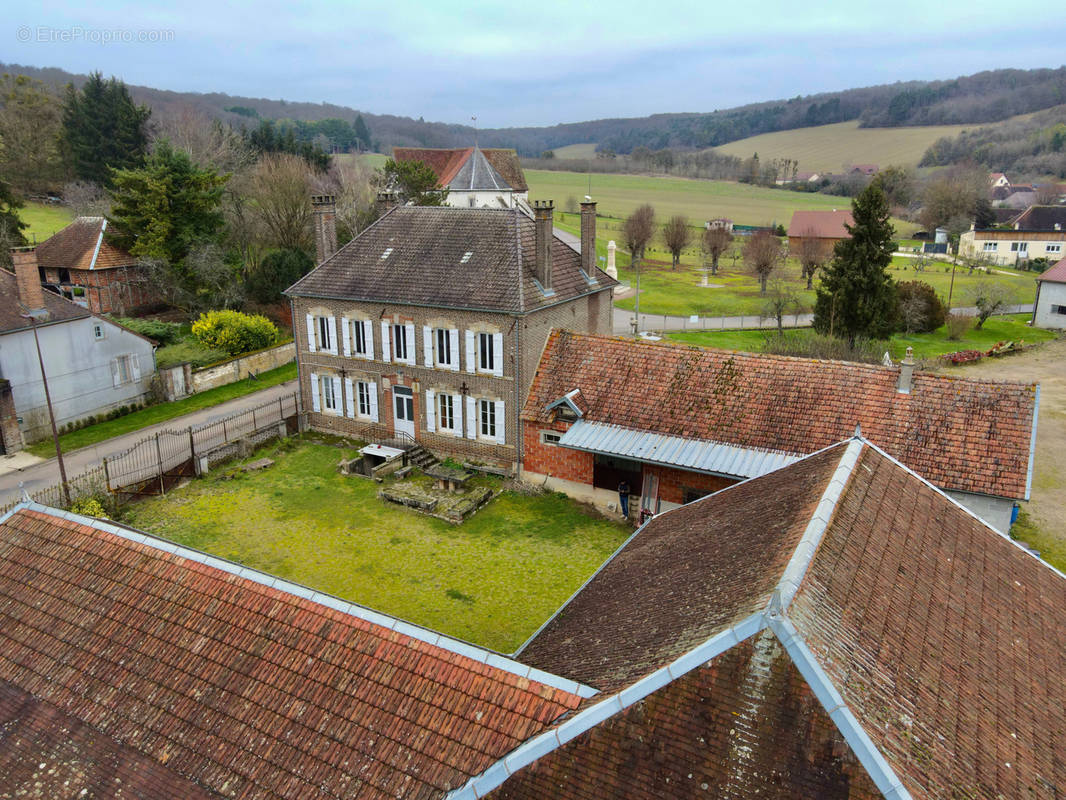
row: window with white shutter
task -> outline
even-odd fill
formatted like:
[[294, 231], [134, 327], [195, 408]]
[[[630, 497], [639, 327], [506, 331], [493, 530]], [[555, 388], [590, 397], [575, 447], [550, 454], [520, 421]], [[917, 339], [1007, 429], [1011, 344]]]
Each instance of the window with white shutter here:
[[349, 378], [344, 379], [346, 413], [349, 418], [355, 418], [355, 404], [353, 380]]
[[453, 328], [448, 331], [448, 335], [450, 358], [448, 368], [454, 371], [460, 370], [459, 361], [459, 330]]
[[308, 350], [313, 353], [316, 352], [316, 331], [315, 318], [312, 314], [307, 314], [306, 319], [308, 346]]
[[432, 432], [436, 432], [436, 415], [435, 392], [432, 390], [426, 390], [426, 419], [427, 431]]
[[390, 323], [382, 319], [381, 324], [382, 352], [382, 360], [385, 362], [391, 362], [390, 334]]
[[423, 348], [424, 366], [430, 368], [434, 368], [434, 343], [433, 330], [428, 326], [423, 326], [422, 330], [423, 338]]
[[465, 347], [466, 367], [467, 373], [475, 373], [476, 369], [476, 353], [475, 336], [474, 332], [470, 330], [465, 330]]
[[477, 439], [477, 401], [472, 397], [466, 397], [466, 436], [470, 439]]
[[319, 385], [322, 410], [327, 413], [338, 414], [340, 406], [340, 379], [327, 375], [320, 376]]
[[496, 440], [497, 436], [497, 407], [495, 401], [484, 399], [478, 400], [479, 410], [479, 428], [478, 432], [481, 437]]
[[437, 426], [440, 432], [446, 433], [457, 436], [461, 436], [461, 416], [456, 412], [461, 410], [461, 399], [457, 400], [456, 396], [444, 393], [436, 395], [436, 416]]
[[338, 340], [336, 328], [336, 318], [331, 315], [326, 317], [327, 331], [327, 335], [329, 343], [328, 347], [324, 345], [322, 349], [327, 350], [334, 355], [338, 355]]
[[342, 317], [341, 321], [342, 341], [342, 352], [344, 357], [351, 357], [351, 321], [346, 317]]
[[315, 412], [321, 412], [321, 404], [319, 392], [319, 376], [313, 372], [310, 375], [310, 384], [312, 403], [312, 410]]
[[375, 422], [379, 421], [377, 383], [372, 381], [367, 383], [369, 399], [370, 419]]

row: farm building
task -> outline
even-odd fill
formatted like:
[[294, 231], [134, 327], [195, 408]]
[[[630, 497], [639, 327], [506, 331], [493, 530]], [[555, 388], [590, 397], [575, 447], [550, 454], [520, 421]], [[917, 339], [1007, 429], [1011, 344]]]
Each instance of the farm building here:
[[394, 161], [423, 161], [434, 171], [441, 186], [449, 190], [447, 205], [464, 208], [528, 208], [528, 186], [516, 152], [511, 149], [483, 149], [475, 147], [445, 149], [397, 147], [393, 149]]
[[830, 257], [837, 242], [850, 238], [846, 225], [853, 225], [854, 223], [850, 210], [835, 210], [828, 211], [794, 211], [787, 233], [790, 252], [796, 253], [809, 242], [816, 242], [820, 249], [822, 257]]
[[1061, 329], [1066, 328], [1066, 258], [1064, 258], [1037, 278], [1037, 294], [1032, 322], [1034, 326], [1042, 328], [1054, 328]]
[[96, 314], [124, 314], [159, 301], [158, 293], [153, 291], [148, 277], [136, 258], [106, 240], [107, 220], [102, 217], [78, 217], [68, 226], [37, 246], [37, 258], [43, 284], [49, 289]]
[[[287, 290], [293, 304], [302, 403], [312, 429], [360, 437], [415, 442], [434, 452], [461, 454], [514, 468], [521, 458], [522, 433], [519, 413], [548, 334], [554, 326], [601, 334], [611, 330], [611, 292], [617, 282], [598, 269], [595, 258], [595, 202], [582, 203], [580, 252], [553, 232], [553, 204], [543, 201], [530, 216], [520, 209], [396, 207], [334, 254], [324, 253], [318, 267]], [[328, 212], [320, 211], [315, 220], [328, 222]], [[315, 238], [328, 241], [328, 232]]]
[[740, 797], [849, 799], [962, 797], [1003, 798], [1051, 797], [1066, 781], [1066, 628], [1058, 612], [1066, 605], [1066, 577], [990, 528], [926, 481], [862, 438], [854, 438], [649, 521], [512, 657], [489, 651], [330, 595], [112, 523], [24, 503], [0, 520], [0, 654], [0, 794], [7, 796], [115, 796], [170, 798], [407, 798], [411, 800], [575, 800]]
[[977, 381], [914, 371], [913, 365], [885, 366], [740, 353], [555, 331], [548, 340], [522, 415], [525, 422], [524, 478], [606, 507], [618, 501], [617, 488], [623, 478], [651, 512], [683, 504], [736, 482], [777, 469], [845, 437], [858, 426], [890, 453], [1002, 531], [1008, 530], [1015, 502], [1029, 497], [1039, 386]]

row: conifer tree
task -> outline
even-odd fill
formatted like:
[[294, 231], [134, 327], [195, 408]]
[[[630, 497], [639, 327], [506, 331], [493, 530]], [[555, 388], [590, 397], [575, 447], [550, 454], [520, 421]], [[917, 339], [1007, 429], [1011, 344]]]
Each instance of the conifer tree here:
[[816, 331], [843, 338], [854, 348], [856, 338], [885, 338], [894, 330], [898, 300], [894, 282], [887, 272], [892, 257], [894, 231], [889, 221], [889, 210], [886, 197], [879, 180], [875, 179], [852, 203], [853, 225], [845, 225], [851, 237], [836, 244], [832, 261], [824, 270], [816, 299], [813, 324]]
[[133, 168], [141, 164], [148, 150], [148, 120], [151, 112], [149, 107], [134, 104], [125, 84], [113, 77], [106, 81], [96, 71], [79, 91], [68, 84], [63, 113], [61, 140], [65, 157], [77, 178], [102, 185], [110, 185], [112, 170]]

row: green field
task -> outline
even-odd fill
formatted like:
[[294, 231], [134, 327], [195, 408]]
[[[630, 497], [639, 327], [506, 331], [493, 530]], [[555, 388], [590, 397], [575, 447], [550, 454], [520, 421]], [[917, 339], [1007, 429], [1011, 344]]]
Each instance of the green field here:
[[312, 434], [301, 444], [286, 442], [266, 448], [252, 457], [270, 456], [274, 466], [248, 475], [225, 467], [168, 494], [130, 505], [123, 520], [140, 529], [341, 597], [457, 637], [506, 652], [514, 650], [577, 589], [630, 534], [629, 526], [601, 517], [559, 493], [536, 495], [508, 491], [500, 479], [477, 476], [472, 483], [504, 492], [459, 526], [378, 499], [379, 486], [373, 480], [338, 474], [337, 461], [356, 454], [351, 442], [343, 449], [315, 442]]
[[[1001, 341], [1036, 343], [1055, 339], [1057, 334], [1050, 331], [1031, 328], [1026, 324], [1031, 317], [1027, 314], [992, 317], [978, 330], [972, 328], [958, 341], [949, 340], [944, 326], [931, 333], [915, 334], [898, 334], [885, 344], [885, 349], [896, 359], [902, 358], [908, 346], [913, 347], [917, 359], [933, 359], [943, 354], [969, 349], [986, 351]], [[775, 331], [746, 330], [714, 332], [682, 332], [667, 334], [670, 339], [704, 347], [749, 352], [759, 352], [765, 349], [767, 339], [777, 335]], [[799, 329], [785, 332], [785, 336], [802, 340], [813, 335], [812, 329]]]
[[68, 225], [73, 220], [74, 216], [66, 207], [58, 205], [33, 202], [27, 202], [23, 208], [18, 211], [19, 218], [29, 226], [23, 232], [30, 243], [40, 243]]
[[928, 147], [941, 137], [951, 137], [974, 125], [954, 125], [890, 128], [859, 128], [859, 121], [855, 121], [763, 134], [732, 142], [714, 148], [716, 152], [746, 159], [757, 153], [762, 161], [788, 158], [798, 160], [800, 171], [821, 172], [840, 172], [848, 164], [873, 163], [883, 167], [891, 164], [916, 166]]
[[598, 146], [594, 143], [583, 143], [579, 144], [573, 144], [553, 149], [555, 157], [559, 159], [588, 159], [596, 157], [596, 148]]

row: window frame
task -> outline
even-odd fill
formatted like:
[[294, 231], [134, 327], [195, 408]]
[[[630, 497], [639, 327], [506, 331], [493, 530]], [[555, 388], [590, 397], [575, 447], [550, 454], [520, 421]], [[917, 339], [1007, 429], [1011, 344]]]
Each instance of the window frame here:
[[983, 244], [983, 252], [995, 252], [998, 248], [998, 243], [994, 241], [985, 241]]
[[1062, 243], [1048, 243], [1045, 248], [1045, 251], [1049, 253], [1062, 253]]
[[328, 373], [318, 375], [321, 413], [328, 413], [336, 415], [341, 414], [339, 399], [334, 390], [334, 376]]
[[101, 341], [106, 339], [106, 330], [103, 322], [97, 321], [93, 323], [93, 333], [94, 341]]
[[[392, 340], [392, 357], [394, 361], [411, 364], [410, 351], [411, 353], [411, 344], [407, 339], [407, 326], [404, 322], [396, 323], [389, 323], [390, 327], [390, 333]], [[402, 342], [403, 346], [403, 353], [401, 356], [399, 344]]]
[[329, 333], [329, 317], [325, 316], [315, 315], [315, 327], [317, 342], [317, 350], [329, 353], [333, 348]]
[[[478, 398], [478, 434], [479, 438], [490, 439], [494, 441], [497, 439], [497, 427], [499, 422], [496, 418], [496, 401], [484, 398]], [[486, 426], [491, 426], [491, 431], [486, 431]]]
[[[481, 373], [492, 374], [495, 370], [494, 333], [484, 332], [477, 332], [477, 371]], [[486, 341], [488, 344], [487, 348], [485, 345]]]
[[456, 408], [455, 396], [447, 393], [437, 393], [434, 401], [436, 406], [436, 423], [438, 430], [447, 432], [453, 435], [457, 434], [455, 406]]
[[561, 432], [552, 430], [542, 430], [540, 433], [540, 440], [541, 444], [554, 447], [558, 445], [563, 435]]
[[372, 354], [368, 354], [365, 321], [360, 319], [349, 319], [348, 323], [350, 327], [351, 343], [351, 353], [355, 356], [363, 358], [368, 358]]
[[[440, 327], [432, 328], [433, 336], [434, 360], [435, 366], [443, 367], [451, 370], [456, 362], [458, 353], [452, 353], [451, 340], [451, 329]], [[447, 356], [447, 361], [442, 357], [445, 353]]]
[[116, 356], [118, 375], [118, 385], [123, 385], [132, 382], [132, 366], [131, 362], [132, 356], [128, 354]]
[[356, 417], [368, 419], [372, 417], [370, 397], [370, 386], [369, 382], [362, 380], [356, 380]]

